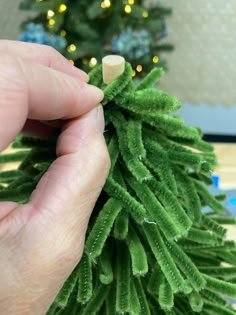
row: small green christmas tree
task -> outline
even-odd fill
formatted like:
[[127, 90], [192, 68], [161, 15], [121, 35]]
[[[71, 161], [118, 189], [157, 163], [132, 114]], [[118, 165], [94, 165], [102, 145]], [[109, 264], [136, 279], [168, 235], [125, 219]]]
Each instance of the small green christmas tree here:
[[[161, 39], [167, 35], [165, 21], [165, 17], [171, 13], [170, 9], [159, 6], [155, 6], [150, 8], [145, 7], [143, 0], [126, 0], [122, 1], [108, 0], [94, 0], [90, 1], [82, 0], [22, 0], [20, 8], [34, 11], [37, 13], [36, 17], [30, 19], [22, 26], [26, 26], [26, 31], [20, 36], [20, 40], [51, 45], [62, 52], [67, 58], [74, 61], [77, 66], [88, 71], [98, 63], [104, 55], [114, 53], [122, 55], [132, 64], [133, 70], [133, 76], [137, 74], [144, 75], [152, 69], [154, 64], [158, 62], [161, 52], [166, 51], [170, 51], [173, 49], [172, 45], [161, 43]], [[160, 59], [160, 65], [164, 66], [164, 61]], [[26, 24], [33, 21], [35, 23]]]
[[[225, 210], [220, 201], [223, 196], [214, 196], [209, 193], [207, 185], [211, 183], [211, 174], [217, 162], [211, 145], [202, 140], [202, 134], [200, 129], [186, 126], [180, 118], [170, 115], [181, 105], [177, 99], [153, 87], [164, 72], [159, 68], [154, 69], [138, 84], [134, 84], [131, 74], [133, 69], [127, 62], [124, 73], [110, 84], [103, 84], [101, 64], [90, 73], [90, 82], [103, 89], [105, 96], [103, 103], [105, 111], [106, 127], [106, 139], [112, 164], [109, 176], [91, 217], [87, 234], [85, 248], [82, 259], [62, 288], [46, 315], [90, 315], [94, 314], [105, 315], [121, 314], [142, 315], [186, 315], [198, 313], [205, 315], [232, 315], [236, 313], [227, 302], [226, 297], [236, 298], [236, 244], [232, 241], [226, 240], [226, 230], [221, 224], [235, 224], [235, 218], [224, 216]], [[0, 200], [13, 200], [23, 203], [27, 201], [30, 194], [55, 157], [56, 136], [48, 139], [34, 138], [23, 136], [14, 141], [13, 147], [27, 150], [0, 156], [0, 162], [22, 161], [18, 170], [2, 172], [0, 176], [2, 184], [0, 195]], [[202, 208], [207, 205], [212, 211], [203, 214]]]

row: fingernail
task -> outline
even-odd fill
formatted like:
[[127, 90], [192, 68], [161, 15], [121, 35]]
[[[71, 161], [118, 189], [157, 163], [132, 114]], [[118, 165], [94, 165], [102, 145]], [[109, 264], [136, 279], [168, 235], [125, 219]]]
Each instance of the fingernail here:
[[102, 90], [93, 85], [87, 84], [87, 89], [88, 93], [94, 97], [94, 103], [95, 103], [99, 104], [103, 99], [104, 98], [104, 94]]
[[86, 82], [88, 82], [89, 81], [89, 77], [87, 73], [79, 69], [80, 72]]
[[105, 122], [104, 115], [103, 106], [101, 105], [100, 104], [97, 108], [97, 112], [96, 119], [98, 130], [103, 133], [105, 128]]
[[75, 74], [77, 75], [79, 74], [81, 79], [82, 79], [86, 82], [90, 81], [89, 80], [89, 75], [85, 72], [79, 68], [77, 68], [71, 60], [67, 61], [70, 63]]

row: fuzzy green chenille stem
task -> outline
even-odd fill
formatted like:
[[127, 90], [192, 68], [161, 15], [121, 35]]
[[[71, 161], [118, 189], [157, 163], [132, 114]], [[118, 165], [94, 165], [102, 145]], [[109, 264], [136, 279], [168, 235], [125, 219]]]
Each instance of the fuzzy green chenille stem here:
[[[127, 63], [123, 74], [109, 85], [102, 84], [102, 70], [100, 65], [90, 73], [90, 82], [104, 90], [105, 97], [103, 103], [105, 112], [106, 128], [105, 136], [111, 159], [111, 168], [109, 176], [91, 217], [87, 234], [84, 253], [81, 261], [68, 279], [49, 310], [47, 315], [72, 315], [111, 315], [120, 314], [143, 315], [186, 315], [198, 313], [205, 314], [236, 314], [228, 301], [236, 298], [236, 244], [232, 241], [226, 240], [226, 230], [221, 224], [235, 224], [235, 219], [227, 217], [221, 202], [222, 196], [212, 196], [206, 186], [211, 183], [211, 174], [216, 164], [216, 160], [212, 146], [202, 140], [200, 129], [186, 126], [180, 118], [170, 114], [181, 106], [177, 99], [153, 87], [163, 73], [162, 69], [155, 69], [138, 85], [132, 81], [131, 66]], [[47, 140], [20, 136], [12, 146], [23, 150], [0, 157], [0, 163], [21, 161], [18, 170], [1, 172], [0, 177], [0, 200], [12, 200], [25, 203], [39, 180], [55, 158], [56, 135]], [[202, 212], [204, 205], [212, 209], [207, 213]]]

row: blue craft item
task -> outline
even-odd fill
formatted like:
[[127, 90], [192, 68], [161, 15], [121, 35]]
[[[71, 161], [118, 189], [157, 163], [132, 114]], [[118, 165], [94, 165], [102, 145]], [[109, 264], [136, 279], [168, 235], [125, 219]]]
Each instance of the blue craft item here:
[[233, 216], [236, 216], [236, 189], [231, 189], [233, 190], [227, 190], [223, 192], [225, 193], [227, 197], [226, 199], [225, 206], [229, 214]]
[[234, 206], [236, 206], [236, 197], [234, 198], [229, 199], [230, 204]]
[[116, 53], [128, 58], [128, 59], [133, 60], [137, 60], [143, 57], [148, 54], [149, 54], [152, 41], [149, 32], [143, 29], [139, 30], [134, 30], [130, 27], [128, 27], [118, 36], [114, 37], [112, 41], [112, 49], [113, 53]]
[[67, 43], [66, 39], [64, 37], [57, 35], [51, 34], [45, 31], [45, 30], [42, 24], [36, 24], [31, 22], [26, 25], [25, 32], [21, 33], [19, 37], [19, 41], [29, 42], [34, 43], [42, 44], [51, 46], [56, 49], [60, 51], [61, 51], [66, 47]]
[[211, 177], [213, 182], [213, 186], [216, 188], [219, 188], [220, 181], [220, 177], [218, 175], [214, 175]]

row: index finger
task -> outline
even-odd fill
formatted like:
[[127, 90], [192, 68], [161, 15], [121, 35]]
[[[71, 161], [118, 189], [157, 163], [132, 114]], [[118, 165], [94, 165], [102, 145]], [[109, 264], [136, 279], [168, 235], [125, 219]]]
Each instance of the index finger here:
[[10, 56], [2, 55], [0, 59], [0, 134], [2, 135], [0, 145], [0, 150], [4, 149], [15, 137], [22, 129], [27, 119], [40, 120], [71, 119], [76, 118], [87, 112], [100, 103], [103, 98], [103, 92], [96, 87], [88, 84], [84, 82], [66, 74], [44, 66], [30, 62], [26, 62], [20, 58]]
[[86, 73], [72, 65], [68, 60], [57, 51], [53, 48], [49, 46], [33, 43], [25, 43], [17, 41], [5, 40], [0, 40], [0, 54], [2, 53], [11, 55], [15, 56], [17, 54], [18, 57], [26, 59], [31, 62], [37, 63], [51, 68], [69, 75], [74, 76], [88, 83], [89, 77]]

